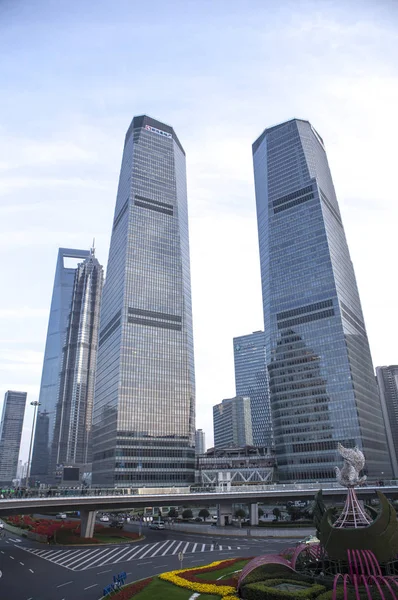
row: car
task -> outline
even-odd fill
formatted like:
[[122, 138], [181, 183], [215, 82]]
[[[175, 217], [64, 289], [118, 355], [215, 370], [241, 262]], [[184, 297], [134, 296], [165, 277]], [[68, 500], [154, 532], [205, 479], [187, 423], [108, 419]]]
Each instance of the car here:
[[0, 521], [0, 530], [3, 530], [4, 528], [4, 523]]
[[106, 515], [102, 515], [99, 520], [102, 522], [109, 522], [110, 520], [110, 518]]
[[119, 520], [112, 520], [110, 523], [109, 527], [114, 528], [123, 529], [123, 521]]
[[320, 543], [320, 540], [314, 535], [310, 535], [297, 543], [297, 545], [302, 544], [306, 544], [308, 545]]
[[150, 522], [149, 528], [154, 529], [160, 530], [161, 529], [165, 529], [165, 525], [164, 522], [152, 522], [151, 524]]
[[59, 513], [56, 515], [56, 519], [63, 519], [61, 520], [67, 519], [67, 517], [66, 513]]

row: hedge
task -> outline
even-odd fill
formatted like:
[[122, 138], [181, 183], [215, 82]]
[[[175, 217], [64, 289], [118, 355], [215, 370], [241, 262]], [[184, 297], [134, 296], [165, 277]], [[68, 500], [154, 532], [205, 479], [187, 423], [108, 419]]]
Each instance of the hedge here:
[[297, 590], [290, 592], [282, 590], [279, 590], [272, 586], [284, 583], [301, 585], [304, 583], [300, 580], [288, 579], [270, 579], [265, 582], [252, 583], [244, 586], [241, 593], [244, 600], [285, 600], [289, 599], [294, 600], [308, 600], [319, 597], [319, 594], [323, 593], [326, 589], [323, 585], [313, 584], [305, 590]]
[[[344, 596], [344, 591], [341, 585], [337, 590], [336, 600], [356, 600], [357, 597], [354, 590], [351, 586], [348, 589], [348, 595]], [[331, 590], [321, 594], [316, 600], [332, 600], [333, 596], [333, 592]], [[372, 596], [372, 600], [381, 600], [383, 598], [375, 587], [372, 587], [371, 590]], [[368, 596], [364, 586], [359, 587], [360, 596], [361, 600], [368, 600]], [[383, 590], [390, 598], [390, 594], [384, 586]]]

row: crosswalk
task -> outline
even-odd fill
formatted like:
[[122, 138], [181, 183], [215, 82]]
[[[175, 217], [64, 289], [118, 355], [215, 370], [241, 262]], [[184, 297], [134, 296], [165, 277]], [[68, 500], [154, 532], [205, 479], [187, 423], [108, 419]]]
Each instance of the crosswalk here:
[[[218, 551], [232, 550], [231, 546], [223, 544], [211, 544], [190, 542], [175, 540], [168, 540], [147, 544], [140, 544], [139, 546], [132, 544], [120, 546], [95, 548], [91, 547], [86, 549], [61, 550], [51, 549], [41, 549], [30, 547], [18, 546], [19, 548], [36, 556], [73, 571], [80, 571], [100, 567], [105, 565], [131, 561], [139, 561], [143, 559], [156, 558], [168, 555], [175, 555], [180, 552], [187, 554]], [[240, 545], [235, 548], [240, 550]]]

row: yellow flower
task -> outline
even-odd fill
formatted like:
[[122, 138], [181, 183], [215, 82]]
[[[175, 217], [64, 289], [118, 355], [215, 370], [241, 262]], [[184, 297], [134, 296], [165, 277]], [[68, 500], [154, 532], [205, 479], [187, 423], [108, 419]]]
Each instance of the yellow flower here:
[[236, 591], [234, 587], [211, 584], [206, 584], [198, 582], [193, 582], [189, 581], [178, 575], [184, 573], [191, 571], [204, 570], [221, 564], [227, 561], [216, 561], [208, 565], [186, 569], [182, 569], [164, 573], [158, 576], [161, 579], [169, 582], [179, 587], [203, 594], [216, 595], [220, 596], [225, 600], [237, 600], [237, 597], [234, 595]]

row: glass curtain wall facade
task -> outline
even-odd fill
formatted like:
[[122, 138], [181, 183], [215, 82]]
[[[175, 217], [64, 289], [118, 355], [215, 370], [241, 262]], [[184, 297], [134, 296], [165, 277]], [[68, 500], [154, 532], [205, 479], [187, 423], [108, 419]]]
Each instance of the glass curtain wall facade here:
[[265, 332], [266, 359], [269, 374], [271, 409], [279, 477], [281, 481], [335, 479], [334, 466], [339, 463], [336, 448], [338, 441], [347, 446], [357, 445], [365, 452], [368, 476], [379, 478], [381, 472], [391, 475], [384, 423], [356, 281], [323, 141], [308, 121], [294, 119], [265, 130], [253, 145], [253, 151]]
[[60, 465], [77, 465], [91, 462], [91, 440], [94, 387], [98, 340], [100, 306], [103, 282], [103, 268], [95, 257], [93, 248], [91, 255], [78, 265], [75, 274], [70, 313], [65, 342], [59, 388], [52, 456], [52, 472], [57, 471]]
[[261, 447], [269, 447], [272, 443], [272, 430], [270, 409], [268, 375], [266, 366], [265, 349], [265, 337], [263, 331], [258, 331], [248, 335], [233, 338], [236, 396], [250, 396], [253, 440], [253, 445]]
[[27, 392], [7, 391], [4, 400], [0, 425], [0, 485], [10, 485], [17, 474], [19, 453], [27, 396]]
[[75, 273], [78, 261], [83, 260], [90, 255], [90, 250], [60, 248], [58, 254], [45, 349], [39, 399], [40, 404], [38, 413], [32, 457], [31, 474], [44, 483], [50, 475], [51, 456], [58, 396], [59, 376], [61, 371], [63, 351], [72, 297]]
[[113, 226], [107, 272], [102, 301], [93, 420], [93, 483], [106, 485], [159, 486], [190, 484], [194, 482], [195, 456], [195, 390], [187, 200], [185, 153], [172, 127], [145, 116], [134, 117], [126, 135]]
[[[394, 478], [398, 478], [398, 365], [393, 365], [389, 366], [376, 367], [376, 375], [385, 422], [386, 427], [388, 444], [393, 470]], [[380, 479], [384, 478], [383, 472]]]
[[214, 447], [218, 448], [253, 446], [252, 425], [250, 397], [244, 397], [238, 396], [230, 399], [224, 399], [220, 404], [213, 406]]
[[206, 451], [205, 432], [201, 429], [197, 429], [195, 433], [195, 451], [196, 455], [201, 455], [205, 453]]

